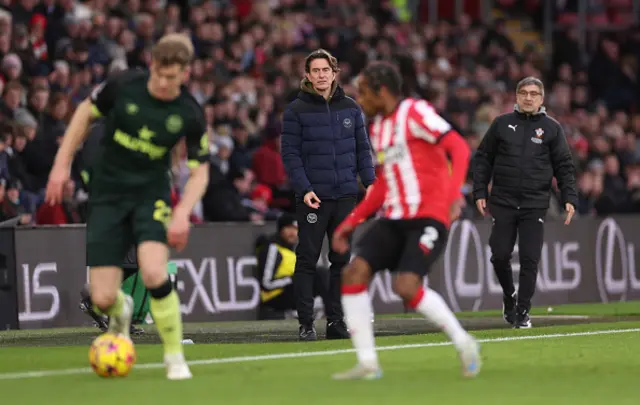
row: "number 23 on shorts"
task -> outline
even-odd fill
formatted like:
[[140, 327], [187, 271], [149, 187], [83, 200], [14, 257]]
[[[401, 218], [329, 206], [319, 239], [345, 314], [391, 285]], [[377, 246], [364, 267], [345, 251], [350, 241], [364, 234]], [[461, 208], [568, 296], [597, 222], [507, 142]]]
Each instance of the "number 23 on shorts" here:
[[171, 219], [172, 209], [171, 207], [167, 205], [165, 201], [161, 200], [157, 200], [154, 205], [153, 219], [163, 224], [166, 229], [168, 227]]

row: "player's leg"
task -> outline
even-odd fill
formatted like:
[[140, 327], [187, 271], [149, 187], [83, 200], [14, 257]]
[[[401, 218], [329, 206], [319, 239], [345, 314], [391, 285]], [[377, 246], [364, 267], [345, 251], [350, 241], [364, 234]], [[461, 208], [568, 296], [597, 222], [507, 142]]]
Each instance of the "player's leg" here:
[[138, 245], [138, 262], [143, 281], [150, 294], [150, 310], [164, 346], [164, 361], [167, 368], [167, 378], [174, 380], [187, 379], [192, 377], [184, 357], [182, 344], [183, 332], [178, 293], [174, 289], [167, 268], [169, 253], [169, 249], [166, 243], [166, 230], [165, 226], [170, 216], [169, 203], [164, 199], [139, 204], [134, 211], [133, 224], [135, 238]]
[[407, 302], [407, 306], [414, 309], [428, 320], [442, 329], [450, 339], [458, 351], [462, 362], [464, 376], [474, 376], [479, 372], [481, 364], [478, 345], [470, 334], [466, 332], [454, 314], [441, 296], [436, 291], [423, 287], [423, 279], [446, 247], [447, 235], [447, 228], [442, 224], [433, 220], [421, 220], [417, 221], [406, 221], [407, 231], [406, 242], [398, 266], [398, 272], [394, 280], [394, 291]]
[[[148, 292], [145, 287], [139, 272], [139, 268], [136, 260], [135, 262], [128, 262], [126, 259], [122, 267], [123, 273], [123, 281], [121, 285], [121, 288], [125, 294], [132, 297], [134, 304], [134, 311], [130, 328], [130, 335], [140, 335], [144, 333], [143, 329], [136, 326], [134, 324], [140, 322], [141, 312], [147, 297]], [[135, 245], [132, 250], [136, 250]]]
[[125, 255], [130, 237], [129, 230], [127, 226], [128, 214], [127, 208], [117, 204], [95, 204], [91, 206], [87, 224], [87, 264], [90, 268], [89, 277], [89, 291], [93, 310], [99, 315], [105, 315], [110, 318], [108, 330], [113, 333], [121, 334], [129, 338], [133, 303], [132, 299], [124, 294], [120, 288], [122, 280], [122, 259]]
[[94, 311], [94, 307], [92, 302], [88, 283], [83, 288], [80, 293], [81, 299], [79, 306], [82, 311], [86, 314], [91, 317], [95, 324], [102, 332], [106, 332], [108, 329], [108, 317], [97, 313]]
[[493, 222], [489, 242], [492, 253], [491, 261], [493, 265], [494, 271], [503, 291], [503, 317], [507, 323], [514, 324], [515, 320], [516, 302], [516, 293], [514, 285], [511, 263], [512, 254], [517, 235], [517, 211], [511, 208], [491, 205], [490, 210]]
[[130, 297], [125, 294], [120, 288], [122, 281], [122, 272], [120, 268], [116, 266], [93, 266], [90, 270], [90, 278], [89, 282], [91, 299], [95, 312], [109, 317], [109, 322], [108, 331], [117, 334], [121, 334], [129, 338], [133, 303]]
[[350, 333], [350, 337], [356, 351], [358, 363], [356, 367], [346, 372], [334, 375], [334, 379], [373, 379], [382, 376], [375, 347], [375, 340], [372, 320], [373, 309], [368, 291], [368, 286], [373, 272], [394, 267], [398, 259], [402, 240], [394, 231], [391, 221], [385, 220], [378, 220], [369, 228], [356, 248], [356, 256], [345, 268], [342, 274], [341, 299], [346, 323]]
[[531, 300], [535, 292], [539, 264], [544, 235], [544, 228], [545, 210], [528, 210], [521, 213], [518, 223], [520, 269], [519, 280], [518, 299], [516, 311], [516, 319], [514, 325], [517, 328], [528, 328], [532, 327], [529, 315], [531, 307]]

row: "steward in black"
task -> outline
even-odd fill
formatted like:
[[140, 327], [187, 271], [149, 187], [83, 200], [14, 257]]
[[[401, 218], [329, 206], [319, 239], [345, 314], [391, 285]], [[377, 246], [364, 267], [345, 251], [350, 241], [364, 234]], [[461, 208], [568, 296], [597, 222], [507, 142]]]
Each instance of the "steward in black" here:
[[[474, 200], [485, 199], [492, 205], [521, 209], [548, 209], [553, 176], [555, 176], [561, 193], [562, 205], [569, 203], [576, 207], [578, 202], [575, 181], [575, 170], [571, 153], [561, 126], [556, 120], [547, 116], [544, 106], [535, 114], [524, 114], [516, 105], [513, 112], [502, 115], [496, 118], [485, 135], [473, 159], [473, 188]], [[490, 197], [488, 191], [488, 185], [493, 178], [492, 188]]]

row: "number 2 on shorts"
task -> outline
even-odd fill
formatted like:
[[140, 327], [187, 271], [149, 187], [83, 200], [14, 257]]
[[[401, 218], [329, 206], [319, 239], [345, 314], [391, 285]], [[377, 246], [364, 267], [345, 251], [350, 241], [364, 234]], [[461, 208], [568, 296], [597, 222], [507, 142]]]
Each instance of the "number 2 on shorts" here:
[[423, 233], [420, 238], [419, 243], [420, 248], [427, 254], [434, 249], [436, 243], [439, 237], [439, 232], [434, 226], [428, 226], [424, 228]]

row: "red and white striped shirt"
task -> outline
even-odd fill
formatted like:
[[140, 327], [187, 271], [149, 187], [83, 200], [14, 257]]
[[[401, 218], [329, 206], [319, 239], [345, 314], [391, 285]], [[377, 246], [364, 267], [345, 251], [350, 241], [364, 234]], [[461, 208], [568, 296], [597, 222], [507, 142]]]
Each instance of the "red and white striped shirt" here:
[[450, 209], [453, 202], [461, 196], [460, 190], [465, 180], [469, 163], [470, 151], [468, 145], [446, 120], [441, 117], [430, 104], [423, 100], [408, 98], [403, 100], [392, 114], [386, 117], [377, 116], [371, 126], [371, 141], [378, 158], [377, 177], [372, 189], [345, 222], [355, 225], [365, 219], [382, 206], [385, 218], [394, 219], [432, 218], [448, 226], [450, 222]]

